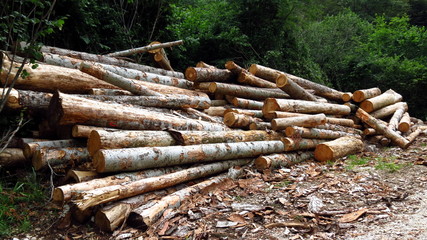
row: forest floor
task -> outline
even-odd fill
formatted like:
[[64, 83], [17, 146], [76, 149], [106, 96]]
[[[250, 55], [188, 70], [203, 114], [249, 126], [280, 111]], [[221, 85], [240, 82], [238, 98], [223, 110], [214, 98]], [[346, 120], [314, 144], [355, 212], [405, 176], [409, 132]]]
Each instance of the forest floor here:
[[68, 224], [60, 219], [61, 210], [53, 204], [44, 202], [35, 203], [29, 212], [32, 226], [29, 230], [6, 239], [145, 239], [361, 239], [427, 239], [427, 175], [427, 136], [421, 136], [406, 151], [396, 147], [386, 148], [378, 148], [371, 145], [362, 153], [344, 158], [334, 162], [322, 163], [310, 161], [288, 168], [284, 168], [260, 173], [250, 167], [243, 168], [241, 178], [224, 183], [208, 194], [194, 195], [192, 199], [175, 211], [167, 211], [155, 225], [145, 230], [124, 226], [112, 233], [100, 232], [92, 222], [84, 224], [74, 223]]

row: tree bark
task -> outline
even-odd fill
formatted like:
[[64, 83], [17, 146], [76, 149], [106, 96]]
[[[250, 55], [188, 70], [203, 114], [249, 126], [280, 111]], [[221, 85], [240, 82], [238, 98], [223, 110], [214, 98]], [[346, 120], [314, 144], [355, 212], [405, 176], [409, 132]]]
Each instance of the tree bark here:
[[40, 170], [48, 166], [52, 167], [64, 164], [77, 165], [77, 163], [81, 163], [85, 161], [89, 160], [89, 154], [86, 148], [75, 148], [69, 147], [71, 148], [55, 148], [57, 149], [42, 148], [34, 152], [32, 160], [32, 165], [36, 171]]
[[[168, 76], [180, 78], [184, 78], [183, 73], [179, 72], [169, 71], [144, 65], [129, 62], [124, 60], [106, 56], [93, 54], [82, 52], [75, 51], [53, 47], [46, 46], [42, 46], [40, 51], [47, 54], [43, 54], [44, 59], [47, 63], [56, 65], [63, 64], [64, 60], [63, 56], [71, 57], [72, 58], [86, 61], [97, 62], [112, 65], [128, 68], [134, 69], [145, 72], [149, 72]], [[57, 55], [55, 56], [50, 56], [49, 60], [48, 62], [47, 55]]]
[[105, 127], [111, 127], [132, 130], [162, 130], [166, 128], [181, 130], [210, 130], [215, 131], [228, 129], [223, 125], [197, 120], [174, 117], [157, 112], [131, 107], [123, 106], [119, 104], [113, 104], [96, 101], [73, 96], [61, 93], [56, 93], [53, 97], [49, 109], [49, 122], [51, 126], [60, 125], [68, 125], [81, 124]]
[[389, 122], [388, 127], [390, 130], [395, 131], [398, 127], [399, 123], [403, 116], [406, 111], [406, 110], [403, 104], [395, 111], [395, 112], [391, 118]]
[[222, 143], [244, 142], [259, 141], [265, 141], [280, 140], [283, 134], [277, 132], [271, 131], [260, 131], [262, 130], [254, 131], [240, 131], [218, 131], [214, 132], [206, 131], [169, 131], [171, 134], [180, 145], [195, 145], [199, 144]]
[[[272, 111], [268, 113], [263, 115], [265, 119], [271, 120], [275, 118], [287, 118], [291, 117], [308, 116], [312, 116], [309, 114], [300, 113], [286, 112], [276, 111]], [[330, 117], [326, 117], [326, 123], [339, 125], [351, 127], [354, 127], [354, 121], [351, 119], [338, 118]]]
[[53, 194], [53, 201], [57, 203], [62, 205], [67, 202], [71, 200], [76, 195], [81, 192], [93, 190], [109, 186], [124, 184], [131, 182], [136, 181], [143, 179], [155, 177], [183, 170], [182, 168], [178, 167], [173, 167], [169, 168], [159, 168], [136, 172], [122, 173], [114, 175], [101, 178], [98, 178], [84, 182], [78, 183], [69, 184], [61, 186], [55, 188]]
[[272, 130], [272, 127], [270, 122], [254, 122], [249, 125], [249, 129], [252, 130]]
[[128, 104], [147, 107], [164, 108], [189, 108], [206, 109], [210, 107], [211, 100], [207, 95], [203, 96], [172, 95], [150, 96], [121, 96], [99, 95], [79, 95], [77, 96], [104, 102], [110, 102]]
[[330, 160], [334, 160], [348, 155], [357, 153], [362, 151], [364, 146], [362, 140], [352, 137], [346, 136], [348, 137], [342, 137], [335, 140], [317, 145], [314, 154], [315, 159], [319, 161], [325, 162]]
[[215, 69], [218, 68], [212, 65], [210, 65], [202, 61], [199, 61], [196, 65], [196, 67], [201, 68], [213, 68]]
[[102, 150], [97, 152], [93, 158], [93, 162], [98, 172], [133, 171], [156, 167], [171, 166], [192, 163], [200, 163], [204, 162], [226, 160], [239, 158], [254, 157], [263, 154], [282, 152], [284, 148], [282, 141], [254, 141], [253, 142], [219, 143], [184, 146], [152, 147], [118, 149]]
[[129, 49], [121, 51], [111, 53], [104, 55], [110, 57], [127, 56], [146, 52], [163, 48], [167, 48], [183, 44], [183, 40], [177, 40], [179, 41], [168, 42], [164, 43], [150, 44], [146, 46], [137, 48]]
[[91, 131], [95, 130], [99, 130], [114, 131], [120, 131], [117, 129], [101, 127], [90, 126], [82, 125], [74, 125], [72, 129], [72, 136], [75, 138], [89, 138]]
[[101, 175], [94, 171], [82, 171], [71, 169], [67, 172], [67, 178], [71, 178], [77, 183], [85, 182], [99, 177]]
[[24, 143], [22, 147], [23, 148], [24, 156], [28, 159], [32, 159], [34, 152], [43, 148], [56, 148], [77, 147], [82, 147], [85, 145], [84, 142], [73, 139], [68, 139], [66, 140], [62, 140], [42, 141], [38, 141], [34, 142]]
[[417, 127], [411, 134], [406, 137], [406, 138], [408, 141], [408, 146], [421, 134], [422, 130], [420, 127]]
[[209, 84], [209, 91], [212, 93], [220, 93], [220, 94], [233, 96], [256, 100], [263, 100], [267, 98], [289, 98], [288, 94], [281, 92], [274, 91], [269, 89], [265, 89], [253, 87], [244, 86], [232, 84], [220, 83], [214, 82]]
[[162, 96], [162, 94], [151, 90], [144, 86], [141, 86], [137, 81], [127, 78], [121, 76], [106, 70], [103, 68], [87, 62], [82, 62], [79, 69], [83, 72], [102, 80], [111, 84], [118, 87], [131, 92], [136, 95], [149, 96]]
[[87, 146], [90, 156], [93, 156], [98, 150], [103, 149], [133, 148], [138, 147], [166, 146], [176, 145], [176, 142], [169, 132], [165, 131], [115, 131], [95, 130], [90, 133], [88, 141], [88, 146]]
[[281, 139], [285, 146], [285, 151], [289, 151], [302, 150], [314, 149], [318, 144], [326, 142], [325, 140], [321, 139], [310, 139], [298, 138], [294, 139], [286, 137]]
[[238, 76], [238, 82], [252, 86], [256, 87], [265, 88], [277, 88], [276, 84], [271, 82], [255, 76], [252, 74], [248, 72], [241, 72]]
[[288, 168], [298, 163], [300, 163], [306, 160], [313, 158], [314, 156], [313, 152], [297, 152], [297, 153], [275, 154], [273, 154], [265, 156], [261, 156], [256, 159], [254, 163], [254, 165], [257, 170], [262, 171], [268, 169], [284, 167], [284, 168]]
[[391, 89], [390, 89], [378, 96], [365, 100], [360, 104], [360, 108], [369, 113], [389, 105], [393, 104], [402, 100], [402, 96]]
[[287, 127], [292, 126], [309, 127], [313, 127], [327, 123], [326, 122], [326, 118], [325, 114], [315, 114], [317, 115], [302, 116], [298, 117], [280, 118], [273, 119], [271, 122], [272, 128], [274, 130], [285, 130]]
[[380, 95], [381, 94], [381, 90], [378, 88], [372, 88], [368, 89], [358, 90], [354, 92], [352, 97], [355, 102], [361, 102], [367, 99], [375, 97]]
[[233, 128], [242, 128], [249, 129], [249, 126], [251, 123], [260, 122], [263, 120], [261, 119], [252, 117], [247, 115], [235, 113], [233, 112], [229, 112], [224, 115], [224, 122], [226, 126]]
[[229, 103], [225, 100], [211, 100], [211, 106], [224, 106], [228, 104]]
[[388, 138], [394, 143], [400, 147], [405, 149], [408, 145], [408, 140], [404, 138], [395, 132], [388, 129], [386, 125], [383, 124], [378, 120], [373, 117], [363, 110], [360, 107], [356, 113], [356, 116], [361, 119], [364, 123], [368, 124], [371, 127], [375, 129], [378, 133], [383, 135]]
[[281, 74], [277, 77], [276, 82], [276, 84], [278, 88], [279, 88], [285, 92], [290, 95], [291, 98], [317, 102], [318, 100], [314, 95], [310, 93], [290, 79], [289, 80], [285, 74]]
[[280, 111], [302, 113], [320, 113], [336, 115], [348, 115], [351, 111], [350, 107], [343, 105], [327, 103], [316, 102], [301, 100], [279, 99], [269, 98], [265, 100], [263, 108], [263, 113], [267, 113], [273, 111]]
[[243, 159], [235, 160], [220, 162], [198, 166], [168, 174], [139, 180], [124, 184], [109, 186], [79, 193], [74, 202], [79, 209], [82, 210], [104, 203], [134, 196], [147, 192], [166, 188], [187, 181], [204, 177], [222, 172], [234, 166], [240, 166], [248, 163], [252, 160]]
[[170, 209], [178, 209], [185, 200], [198, 193], [201, 193], [212, 190], [215, 186], [219, 186], [223, 183], [228, 179], [227, 175], [223, 174], [183, 189], [164, 197], [159, 201], [152, 206], [148, 208], [138, 208], [133, 210], [129, 216], [128, 221], [130, 225], [144, 228], [153, 224], [159, 219], [165, 210]]
[[96, 88], [92, 88], [89, 92], [90, 95], [101, 95], [118, 96], [135, 96], [130, 92], [125, 90], [115, 89], [108, 89]]
[[340, 131], [362, 135], [363, 133], [363, 131], [352, 127], [348, 127], [340, 125], [325, 123], [327, 124], [317, 126], [316, 128], [323, 129], [331, 130], [336, 131]]
[[185, 72], [185, 78], [193, 82], [231, 82], [235, 77], [235, 75], [230, 71], [226, 69], [210, 68], [208, 68], [188, 67]]
[[403, 107], [406, 110], [404, 111], [408, 111], [408, 106], [406, 102], [397, 102], [397, 103], [381, 108], [369, 114], [375, 118], [379, 119], [383, 119], [393, 114], [398, 110], [398, 109]]
[[[25, 90], [48, 92], [53, 92], [57, 90], [69, 93], [87, 93], [92, 88], [118, 88], [114, 86], [84, 73], [80, 72], [79, 70], [43, 64], [39, 64], [37, 68], [33, 69], [27, 65], [23, 68], [29, 74], [26, 78], [18, 77], [14, 87]], [[7, 77], [9, 73], [9, 79], [14, 78], [19, 68], [19, 63], [11, 63], [8, 59], [3, 59], [2, 70], [0, 73], [0, 78], [1, 82], [4, 86]], [[12, 66], [10, 74], [9, 69]]]
[[[47, 110], [48, 106], [51, 99], [52, 95], [51, 93], [38, 92], [26, 90], [18, 90], [12, 89], [8, 97], [7, 103], [6, 106], [12, 109], [17, 109], [28, 108], [38, 110]], [[3, 88], [0, 88], [0, 92], [3, 91]]]
[[346, 136], [352, 136], [357, 138], [361, 138], [361, 136], [356, 134], [339, 131], [335, 131], [323, 129], [313, 128], [305, 128], [294, 126], [290, 126], [286, 128], [285, 132], [287, 137], [296, 138], [306, 138], [327, 139], [335, 139]]
[[23, 155], [23, 150], [19, 148], [5, 148], [3, 152], [0, 153], [0, 167], [22, 166], [24, 166], [28, 164], [28, 162], [27, 158]]
[[247, 99], [235, 97], [232, 100], [232, 104], [236, 107], [247, 109], [260, 110], [262, 110], [263, 104], [263, 102]]
[[402, 117], [400, 121], [399, 122], [398, 126], [398, 130], [403, 133], [409, 131], [411, 126], [410, 116], [408, 112], [405, 112]]
[[144, 72], [137, 70], [119, 67], [111, 65], [101, 64], [95, 64], [101, 66], [105, 69], [111, 72], [127, 78], [139, 80], [146, 82], [150, 82], [165, 85], [177, 87], [185, 89], [192, 89], [194, 85], [193, 83], [185, 79], [157, 74], [156, 73]]
[[276, 83], [276, 79], [279, 77], [282, 72], [279, 71], [271, 68], [256, 64], [252, 64], [249, 69], [249, 72], [256, 76], [264, 79], [269, 81], [273, 83]]

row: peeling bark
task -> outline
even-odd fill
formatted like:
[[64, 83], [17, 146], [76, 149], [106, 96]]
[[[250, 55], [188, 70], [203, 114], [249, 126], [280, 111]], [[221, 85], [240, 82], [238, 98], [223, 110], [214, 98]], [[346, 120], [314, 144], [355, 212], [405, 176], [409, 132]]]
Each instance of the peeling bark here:
[[86, 148], [73, 148], [56, 148], [55, 149], [43, 148], [34, 152], [32, 160], [32, 164], [35, 170], [37, 171], [47, 167], [48, 165], [51, 167], [64, 164], [67, 165], [76, 165], [85, 161], [88, 161], [90, 156]]

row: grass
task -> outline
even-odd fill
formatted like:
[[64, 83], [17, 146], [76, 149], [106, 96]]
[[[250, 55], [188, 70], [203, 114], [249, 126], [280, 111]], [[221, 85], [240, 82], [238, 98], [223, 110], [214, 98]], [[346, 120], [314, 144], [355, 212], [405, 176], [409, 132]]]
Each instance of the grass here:
[[365, 165], [369, 163], [370, 159], [369, 158], [359, 157], [355, 155], [350, 155], [349, 157], [348, 155], [348, 160], [346, 162], [347, 164], [345, 168], [348, 170], [351, 170], [355, 168], [353, 167]]
[[375, 169], [380, 170], [382, 170], [390, 172], [394, 172], [398, 171], [408, 164], [401, 164], [394, 162], [396, 158], [395, 157], [391, 157], [389, 158], [375, 158], [376, 162]]
[[34, 170], [25, 173], [25, 176], [17, 178], [16, 175], [10, 174], [10, 172], [2, 170], [0, 173], [2, 177], [0, 181], [0, 237], [2, 237], [27, 231], [33, 227], [31, 221], [31, 216], [37, 215], [32, 210], [35, 204], [42, 204], [47, 201], [47, 194], [41, 185]]
[[279, 188], [287, 187], [289, 185], [293, 183], [293, 182], [289, 180], [285, 180], [283, 181], [282, 181], [278, 183], [274, 184], [274, 187]]

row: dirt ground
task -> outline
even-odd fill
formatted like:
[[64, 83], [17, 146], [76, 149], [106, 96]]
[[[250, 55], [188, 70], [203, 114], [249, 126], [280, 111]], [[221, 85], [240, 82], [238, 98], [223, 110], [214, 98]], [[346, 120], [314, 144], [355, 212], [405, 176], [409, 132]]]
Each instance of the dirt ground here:
[[427, 239], [427, 170], [427, 136], [420, 136], [408, 149], [404, 150], [394, 147], [381, 149], [370, 144], [361, 155], [347, 157], [334, 162], [322, 163], [310, 161], [288, 168], [259, 172], [251, 167], [243, 167], [241, 177], [218, 186], [213, 192], [196, 195], [177, 210], [167, 211], [155, 225], [143, 230], [126, 226], [112, 233], [100, 232], [91, 221], [84, 224], [74, 223], [65, 227], [61, 217], [61, 210], [53, 204], [47, 204], [40, 210], [32, 231], [15, 237], [15, 239], [191, 239], [353, 239], [357, 240], [378, 239]]

